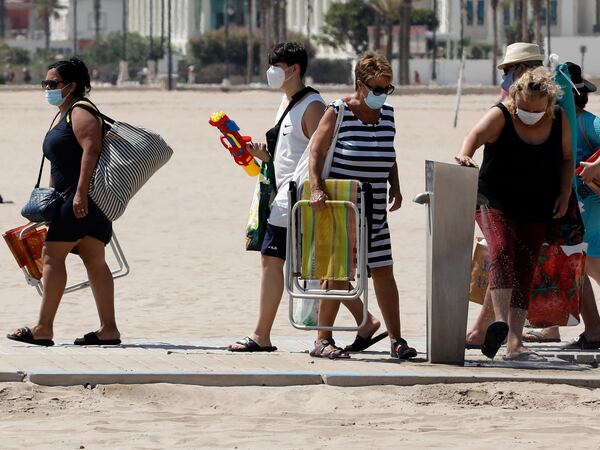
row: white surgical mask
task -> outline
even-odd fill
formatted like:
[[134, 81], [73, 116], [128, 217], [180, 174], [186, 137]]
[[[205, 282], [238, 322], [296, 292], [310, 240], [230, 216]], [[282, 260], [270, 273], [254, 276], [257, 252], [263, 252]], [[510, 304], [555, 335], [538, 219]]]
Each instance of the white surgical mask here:
[[292, 67], [288, 67], [287, 70], [277, 66], [270, 66], [266, 73], [267, 75], [267, 79], [269, 87], [276, 89], [280, 89], [286, 80], [290, 79], [285, 77], [285, 73]]
[[530, 112], [522, 110], [517, 107], [517, 111], [516, 112], [519, 119], [526, 125], [533, 125], [540, 121], [546, 113], [545, 111], [541, 112]]

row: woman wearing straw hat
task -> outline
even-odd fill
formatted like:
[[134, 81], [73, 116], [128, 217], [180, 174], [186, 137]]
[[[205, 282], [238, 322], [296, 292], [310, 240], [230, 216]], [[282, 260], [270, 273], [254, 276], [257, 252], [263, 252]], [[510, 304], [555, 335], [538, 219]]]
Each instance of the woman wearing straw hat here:
[[[501, 101], [507, 97], [510, 86], [515, 82], [528, 70], [533, 68], [542, 66], [544, 57], [541, 52], [538, 45], [530, 43], [520, 42], [507, 45], [505, 56], [503, 60], [497, 67], [499, 70], [503, 70], [501, 89]], [[467, 334], [466, 349], [481, 349], [483, 343], [487, 328], [494, 320], [495, 316], [490, 292], [488, 287], [483, 306], [474, 324]]]
[[527, 310], [535, 263], [545, 236], [545, 225], [550, 219], [564, 216], [570, 199], [573, 170], [573, 159], [571, 147], [569, 122], [555, 102], [561, 94], [560, 87], [553, 82], [551, 72], [541, 67], [526, 71], [509, 89], [509, 99], [491, 108], [465, 138], [461, 151], [455, 158], [460, 165], [477, 167], [472, 157], [478, 147], [485, 145], [484, 159], [479, 176], [479, 193], [487, 199], [487, 205], [478, 210], [477, 220], [488, 242], [490, 257], [490, 288], [496, 320], [487, 329], [482, 351], [486, 356], [493, 358], [504, 340], [508, 336], [506, 360], [527, 361], [544, 361], [541, 357], [523, 346], [522, 333]]
[[507, 46], [504, 60], [496, 67], [504, 72], [501, 85], [502, 98], [507, 97], [510, 86], [524, 73], [529, 69], [542, 66], [544, 57], [540, 51], [539, 46], [531, 43], [518, 42]]

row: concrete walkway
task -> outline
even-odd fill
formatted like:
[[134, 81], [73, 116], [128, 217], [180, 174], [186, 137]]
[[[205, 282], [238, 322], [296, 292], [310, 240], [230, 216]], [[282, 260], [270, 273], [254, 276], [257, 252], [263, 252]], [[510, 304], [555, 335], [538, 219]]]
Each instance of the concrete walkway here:
[[389, 359], [387, 339], [365, 352], [353, 355], [350, 360], [333, 360], [312, 358], [307, 354], [311, 344], [311, 338], [285, 337], [274, 337], [273, 341], [279, 348], [278, 352], [248, 354], [230, 353], [225, 348], [234, 338], [211, 338], [192, 340], [129, 340], [119, 347], [77, 347], [68, 342], [58, 342], [51, 348], [32, 346], [7, 340], [0, 340], [0, 381], [28, 381], [42, 385], [59, 385], [169, 383], [215, 386], [281, 386], [315, 384], [325, 384], [338, 386], [403, 385], [446, 383], [467, 383], [501, 381], [528, 381], [565, 384], [588, 387], [600, 387], [600, 370], [596, 369], [600, 352], [560, 352], [556, 346], [540, 345], [532, 347], [550, 360], [546, 363], [511, 363], [502, 361], [503, 348], [494, 361], [487, 360], [476, 350], [467, 351], [465, 367], [433, 365], [426, 362], [424, 339], [410, 341], [419, 350], [419, 358], [410, 362], [400, 362]]

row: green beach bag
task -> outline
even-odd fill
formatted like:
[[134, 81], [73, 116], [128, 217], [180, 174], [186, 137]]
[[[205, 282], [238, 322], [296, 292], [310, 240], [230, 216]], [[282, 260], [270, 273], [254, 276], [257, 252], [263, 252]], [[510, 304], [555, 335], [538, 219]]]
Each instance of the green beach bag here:
[[251, 251], [260, 251], [266, 230], [268, 218], [270, 214], [271, 205], [277, 192], [276, 188], [274, 166], [272, 162], [262, 162], [261, 169], [255, 188], [249, 213], [249, 217], [246, 229], [246, 250]]

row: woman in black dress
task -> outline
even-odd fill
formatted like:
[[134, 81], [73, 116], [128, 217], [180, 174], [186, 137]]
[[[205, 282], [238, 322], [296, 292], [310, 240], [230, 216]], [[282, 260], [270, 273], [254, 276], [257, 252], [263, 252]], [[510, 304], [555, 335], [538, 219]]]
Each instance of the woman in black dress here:
[[111, 272], [105, 261], [105, 248], [112, 236], [112, 224], [88, 196], [90, 181], [102, 148], [103, 125], [100, 119], [82, 108], [74, 107], [80, 104], [92, 105], [86, 97], [90, 90], [90, 76], [87, 68], [81, 60], [74, 58], [68, 61], [61, 61], [51, 64], [42, 85], [48, 103], [59, 108], [43, 143], [43, 153], [51, 163], [51, 185], [66, 198], [57, 217], [50, 223], [43, 254], [43, 296], [37, 325], [21, 328], [8, 335], [9, 339], [45, 346], [53, 345], [53, 322], [65, 288], [67, 279], [65, 260], [69, 253], [77, 253], [85, 265], [100, 319], [100, 329], [74, 341], [78, 345], [120, 345], [120, 334], [116, 324], [114, 308], [114, 286]]

